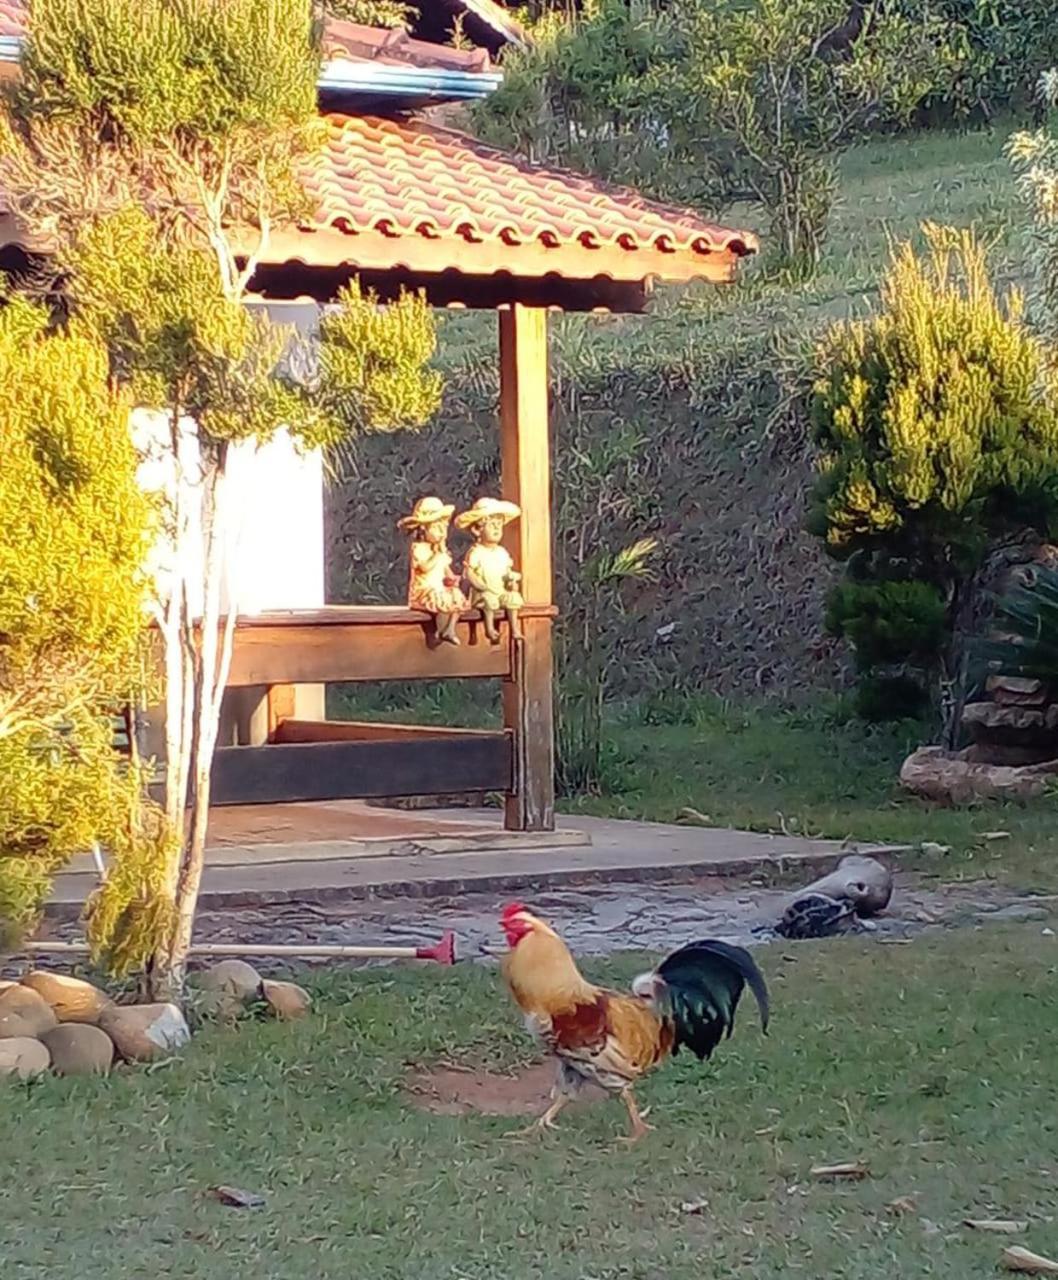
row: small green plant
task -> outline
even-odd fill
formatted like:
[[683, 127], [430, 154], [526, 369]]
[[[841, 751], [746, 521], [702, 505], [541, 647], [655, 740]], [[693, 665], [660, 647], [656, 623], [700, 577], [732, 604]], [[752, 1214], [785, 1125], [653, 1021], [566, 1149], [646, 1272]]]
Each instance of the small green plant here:
[[407, 28], [420, 6], [404, 3], [400, 0], [326, 0], [324, 7], [327, 14], [335, 18], [366, 26], [390, 29]]
[[570, 593], [570, 604], [560, 642], [560, 651], [556, 736], [558, 792], [563, 795], [591, 794], [603, 789], [608, 775], [607, 762], [613, 760], [603, 728], [611, 666], [619, 660], [620, 645], [603, 630], [604, 614], [621, 610], [621, 588], [625, 583], [650, 576], [650, 558], [657, 548], [656, 539], [646, 538], [615, 551], [603, 547], [592, 552], [581, 565]]
[[686, 63], [678, 83], [679, 94], [693, 107], [700, 137], [708, 138], [707, 149], [722, 158], [729, 196], [746, 191], [771, 221], [769, 245], [780, 266], [795, 273], [811, 274], [818, 266], [837, 189], [838, 155], [869, 128], [906, 122], [929, 94], [948, 84], [952, 76], [947, 26], [926, 13], [911, 21], [890, 5], [850, 6], [847, 0], [760, 0], [752, 5], [716, 4], [708, 0], [693, 0], [678, 7], [685, 25]]
[[1041, 76], [1038, 87], [1038, 101], [1049, 119], [1044, 126], [1033, 132], [1021, 132], [1012, 136], [1008, 148], [1008, 154], [1017, 177], [1019, 190], [1030, 217], [1029, 232], [1029, 262], [1032, 272], [1032, 301], [1035, 313], [1034, 317], [1047, 342], [1052, 364], [1058, 369], [1058, 68]]
[[857, 716], [868, 723], [877, 724], [921, 719], [928, 709], [929, 692], [920, 680], [908, 674], [865, 675], [861, 680], [854, 696], [854, 707]]
[[997, 602], [994, 631], [1001, 633], [982, 640], [975, 649], [981, 677], [990, 669], [1005, 675], [1039, 680], [1058, 691], [1058, 568], [1035, 565], [1022, 580]]
[[920, 716], [929, 705], [931, 679], [938, 669], [948, 638], [948, 612], [946, 600], [934, 585], [921, 581], [860, 582], [849, 579], [837, 584], [828, 594], [824, 625], [830, 634], [843, 638], [851, 645], [861, 677], [856, 699], [857, 711], [867, 720], [876, 722]]
[[650, 188], [663, 187], [668, 160], [663, 112], [650, 72], [670, 51], [665, 22], [653, 6], [625, 0], [596, 0], [582, 12], [553, 10], [542, 14], [532, 25], [532, 43], [525, 49], [510, 49], [503, 58], [504, 84], [473, 112], [481, 136], [500, 145], [514, 145], [535, 161], [565, 164]]

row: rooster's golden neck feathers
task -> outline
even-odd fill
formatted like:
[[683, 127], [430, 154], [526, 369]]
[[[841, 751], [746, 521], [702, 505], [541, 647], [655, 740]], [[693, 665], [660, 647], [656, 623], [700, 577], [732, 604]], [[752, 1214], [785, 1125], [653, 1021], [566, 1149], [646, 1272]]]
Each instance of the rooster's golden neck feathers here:
[[510, 949], [504, 958], [502, 966], [504, 975], [517, 1001], [523, 1009], [545, 1006], [563, 1009], [596, 997], [597, 989], [583, 978], [566, 944], [548, 925], [516, 903], [502, 914], [501, 921]]

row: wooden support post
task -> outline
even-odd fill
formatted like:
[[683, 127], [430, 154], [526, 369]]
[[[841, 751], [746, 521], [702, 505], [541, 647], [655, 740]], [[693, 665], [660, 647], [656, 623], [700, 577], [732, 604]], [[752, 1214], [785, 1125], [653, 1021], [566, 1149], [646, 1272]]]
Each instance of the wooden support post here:
[[[503, 497], [518, 504], [523, 515], [508, 531], [508, 547], [522, 576], [521, 591], [528, 605], [552, 604], [550, 458], [548, 391], [547, 311], [515, 303], [499, 313], [501, 385], [501, 456]], [[504, 686], [504, 723], [515, 735], [514, 791], [507, 797], [505, 826], [514, 831], [548, 831], [554, 829], [554, 734], [551, 617], [525, 617], [521, 637], [512, 637], [512, 674]]]

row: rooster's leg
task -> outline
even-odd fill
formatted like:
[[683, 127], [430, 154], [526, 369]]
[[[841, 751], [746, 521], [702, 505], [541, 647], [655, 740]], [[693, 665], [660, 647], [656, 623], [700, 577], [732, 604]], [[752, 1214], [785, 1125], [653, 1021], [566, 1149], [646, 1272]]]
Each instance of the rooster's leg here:
[[545, 1112], [528, 1127], [503, 1135], [509, 1139], [540, 1135], [544, 1130], [557, 1128], [554, 1121], [570, 1100], [566, 1094], [559, 1094], [552, 1101]]
[[631, 1086], [621, 1093], [621, 1097], [627, 1109], [631, 1125], [631, 1133], [620, 1141], [631, 1144], [637, 1142], [647, 1134], [652, 1131], [654, 1127], [646, 1123], [634, 1097]]

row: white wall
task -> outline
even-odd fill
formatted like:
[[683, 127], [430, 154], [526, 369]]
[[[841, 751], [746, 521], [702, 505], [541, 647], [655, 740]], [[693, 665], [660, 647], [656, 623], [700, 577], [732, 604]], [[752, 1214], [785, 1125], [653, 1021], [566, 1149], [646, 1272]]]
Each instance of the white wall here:
[[[222, 612], [234, 606], [239, 613], [317, 608], [324, 604], [323, 461], [319, 451], [301, 452], [284, 430], [261, 448], [244, 441], [231, 449], [219, 516], [222, 520], [221, 536], [225, 545], [222, 585]], [[188, 515], [183, 537], [176, 543], [171, 523], [156, 545], [149, 563], [164, 599], [174, 558], [191, 567], [191, 582], [201, 583], [203, 560], [200, 474], [196, 441], [185, 424], [180, 451], [181, 498]], [[169, 430], [163, 416], [138, 410], [133, 415], [133, 435], [144, 458], [140, 468], [140, 483], [151, 492], [164, 491], [168, 513], [175, 511], [176, 479], [166, 438]], [[193, 602], [197, 613], [201, 601]]]
[[[222, 508], [224, 552], [221, 608], [247, 614], [276, 610], [319, 608], [325, 603], [323, 458], [319, 451], [301, 452], [284, 430], [262, 448], [245, 441], [230, 449]], [[174, 556], [191, 567], [191, 581], [201, 583], [203, 560], [200, 475], [197, 443], [188, 423], [183, 424], [178, 468], [173, 465], [168, 423], [163, 415], [137, 409], [132, 416], [132, 433], [142, 456], [140, 482], [147, 491], [164, 493], [168, 510], [173, 511], [178, 474], [188, 518], [179, 546], [174, 542], [171, 525], [156, 544], [149, 563], [162, 597], [166, 592]], [[221, 744], [264, 741], [267, 731], [263, 689], [239, 689], [227, 694], [220, 738]], [[299, 686], [296, 693], [296, 713], [303, 718], [323, 718], [324, 694], [323, 686]], [[277, 307], [272, 318], [311, 333], [315, 326], [315, 306]], [[160, 756], [161, 739], [156, 716], [152, 716], [147, 751]], [[192, 601], [196, 614], [201, 601]]]
[[229, 583], [235, 583], [239, 613], [254, 613], [272, 610], [317, 608], [324, 604], [325, 579], [324, 566], [323, 462], [321, 452], [300, 453], [285, 431], [267, 445], [253, 452], [241, 446], [233, 452], [229, 465], [231, 486], [227, 504], [235, 519], [228, 536]]

